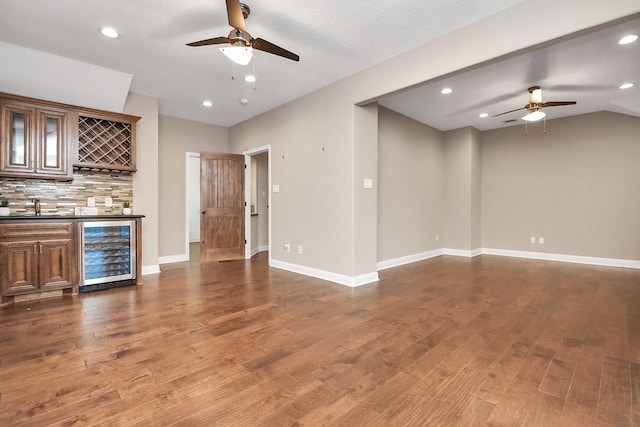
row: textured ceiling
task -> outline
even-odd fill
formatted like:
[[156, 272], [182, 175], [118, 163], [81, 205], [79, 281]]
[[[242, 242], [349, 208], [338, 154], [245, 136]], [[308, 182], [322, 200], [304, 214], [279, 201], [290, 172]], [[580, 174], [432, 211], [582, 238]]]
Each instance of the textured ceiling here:
[[[224, 0], [3, 0], [0, 18], [0, 41], [53, 54], [118, 71], [122, 75], [132, 75], [131, 91], [158, 98], [160, 113], [223, 126], [233, 125], [467, 25], [514, 5], [522, 0], [464, 0], [324, 1], [312, 0], [246, 1], [252, 10], [246, 25], [253, 36], [266, 39], [300, 55], [299, 63], [261, 52], [256, 52], [254, 61], [246, 67], [235, 65], [219, 53], [216, 46], [190, 48], [184, 43], [229, 34]], [[478, 119], [479, 112], [493, 114], [524, 106], [527, 102], [527, 86], [543, 86], [545, 100], [578, 100], [576, 107], [556, 107], [547, 111], [550, 118], [606, 109], [640, 116], [640, 42], [621, 48], [615, 44], [620, 34], [631, 31], [640, 34], [640, 21], [636, 19], [538, 50], [534, 50], [461, 73], [382, 99], [381, 104], [442, 130], [468, 126], [484, 129], [506, 126], [503, 120], [522, 116], [518, 112], [501, 118]], [[117, 40], [106, 39], [97, 32], [101, 26], [113, 26], [123, 35]], [[60, 86], [73, 85], [79, 77], [72, 73], [58, 73], [55, 77]], [[11, 92], [15, 85], [3, 78], [13, 64], [5, 63], [0, 78], [0, 90]], [[616, 87], [627, 79], [638, 83], [635, 88], [623, 93]], [[243, 77], [247, 72], [258, 76], [255, 85], [244, 82]], [[442, 86], [451, 86], [455, 91], [446, 98], [439, 93]], [[200, 103], [207, 98], [213, 101], [214, 106], [206, 110]], [[241, 97], [250, 100], [247, 106], [240, 105]]]
[[[422, 0], [366, 1], [307, 0], [245, 1], [252, 8], [246, 27], [254, 37], [261, 37], [301, 55], [298, 63], [261, 52], [256, 53], [254, 62], [246, 67], [233, 65], [214, 46], [193, 48], [184, 46], [189, 42], [217, 36], [226, 36], [229, 32], [224, 0], [3, 0], [0, 16], [0, 41], [59, 55], [133, 75], [132, 91], [159, 98], [160, 113], [226, 126], [240, 122], [431, 40], [517, 3], [522, 0], [449, 0], [427, 1]], [[98, 27], [114, 26], [123, 37], [109, 41], [98, 34]], [[258, 80], [254, 86], [243, 81], [244, 73], [255, 71]], [[208, 98], [215, 103], [211, 109], [202, 109], [201, 101]], [[240, 105], [239, 98], [248, 98], [248, 106]], [[66, 76], [59, 75], [61, 84]]]

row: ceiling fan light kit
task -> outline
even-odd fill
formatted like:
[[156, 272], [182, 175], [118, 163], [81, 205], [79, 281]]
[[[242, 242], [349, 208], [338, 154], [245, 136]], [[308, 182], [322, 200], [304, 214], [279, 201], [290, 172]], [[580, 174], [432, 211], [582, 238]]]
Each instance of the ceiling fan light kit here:
[[241, 65], [248, 65], [251, 61], [253, 57], [253, 51], [252, 47], [238, 46], [219, 47], [220, 52], [224, 54], [228, 58], [235, 63]]
[[538, 121], [544, 118], [547, 114], [542, 111], [538, 110], [534, 111], [532, 111], [522, 117], [522, 121], [523, 120], [530, 122]]

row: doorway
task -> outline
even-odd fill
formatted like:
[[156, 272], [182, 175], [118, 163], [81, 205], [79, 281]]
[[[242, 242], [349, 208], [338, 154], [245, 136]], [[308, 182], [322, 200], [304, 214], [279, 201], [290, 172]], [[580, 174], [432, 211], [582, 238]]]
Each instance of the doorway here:
[[271, 260], [270, 246], [271, 238], [271, 163], [270, 146], [264, 146], [244, 152], [247, 166], [246, 183], [247, 207], [246, 234], [247, 244], [245, 258], [249, 259], [258, 252], [269, 251], [269, 264]]
[[[247, 167], [245, 177], [245, 195], [247, 206], [245, 220], [245, 233], [247, 242], [245, 250], [245, 258], [249, 259], [258, 252], [269, 251], [271, 238], [271, 214], [270, 210], [271, 196], [269, 189], [271, 188], [271, 169], [270, 146], [263, 146], [243, 153]], [[200, 153], [186, 152], [186, 169], [185, 256], [190, 263], [199, 264], [200, 260]], [[269, 263], [271, 257], [269, 252]]]

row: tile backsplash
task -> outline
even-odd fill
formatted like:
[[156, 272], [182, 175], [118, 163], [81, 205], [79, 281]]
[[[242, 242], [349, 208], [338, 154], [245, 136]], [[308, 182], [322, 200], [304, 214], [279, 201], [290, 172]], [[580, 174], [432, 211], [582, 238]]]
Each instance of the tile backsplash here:
[[34, 213], [34, 205], [31, 200], [35, 198], [40, 199], [42, 215], [52, 214], [61, 215], [73, 215], [75, 207], [87, 207], [88, 197], [94, 197], [96, 206], [99, 214], [111, 214], [111, 208], [105, 207], [105, 197], [111, 197], [114, 205], [121, 205], [128, 201], [133, 209], [133, 175], [126, 175], [77, 171], [73, 175], [74, 180], [69, 182], [60, 182], [48, 180], [13, 178], [0, 177], [0, 199], [6, 198], [9, 202], [9, 206], [12, 215], [17, 214]]

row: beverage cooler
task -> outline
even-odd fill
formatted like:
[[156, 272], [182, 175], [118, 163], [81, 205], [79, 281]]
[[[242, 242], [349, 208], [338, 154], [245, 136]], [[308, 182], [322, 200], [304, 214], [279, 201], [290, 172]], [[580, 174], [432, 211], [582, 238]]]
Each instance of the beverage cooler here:
[[125, 220], [123, 221], [79, 221], [79, 273], [80, 277], [79, 292], [86, 292], [95, 290], [136, 284], [136, 220]]

